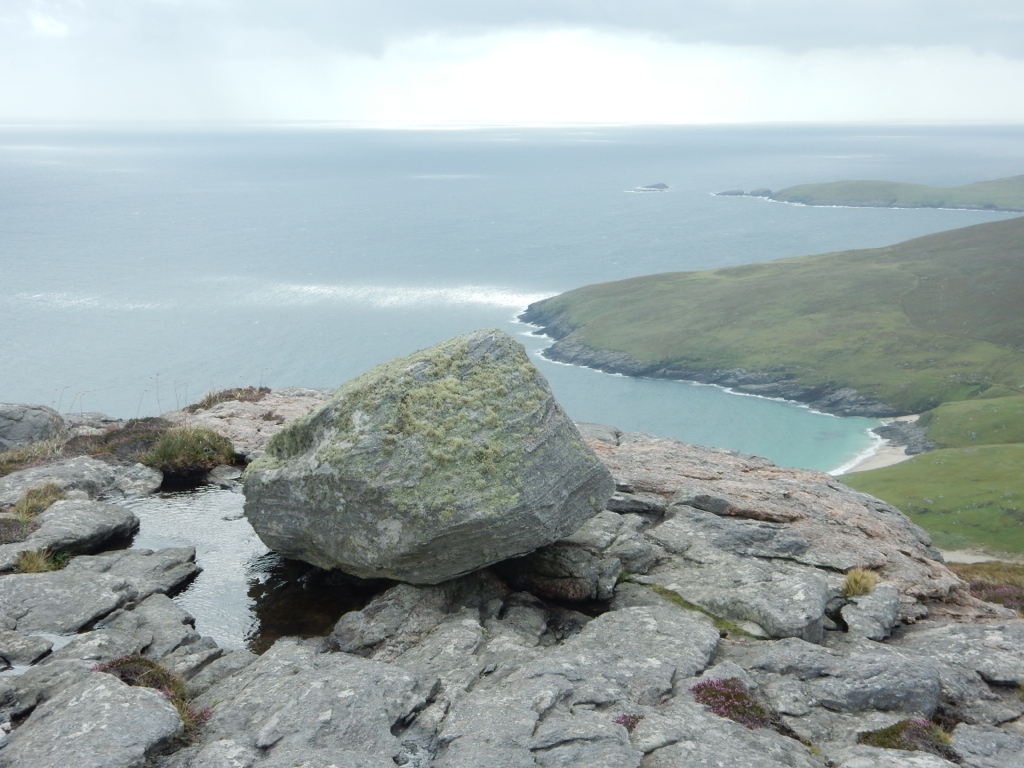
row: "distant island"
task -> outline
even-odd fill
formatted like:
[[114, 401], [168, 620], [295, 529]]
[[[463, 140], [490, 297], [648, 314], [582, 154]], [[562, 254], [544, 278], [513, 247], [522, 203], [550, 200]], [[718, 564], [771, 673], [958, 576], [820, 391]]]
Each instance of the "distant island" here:
[[892, 208], [937, 208], [1024, 212], [1024, 175], [1020, 175], [954, 187], [940, 187], [883, 181], [853, 180], [797, 185], [774, 192], [766, 187], [749, 191], [729, 190], [717, 193], [716, 196], [740, 196], [766, 198], [772, 201], [814, 206], [838, 206]]
[[1024, 326], [1024, 216], [926, 236], [883, 248], [849, 251], [706, 271], [668, 273], [582, 287], [531, 305], [521, 317], [557, 340], [544, 354], [552, 359], [625, 374], [713, 383], [743, 392], [802, 401], [829, 413], [883, 417], [918, 413], [936, 450], [894, 466], [845, 476], [843, 481], [895, 504], [938, 537], [939, 545], [950, 549], [981, 543], [999, 550], [1024, 551]]
[[637, 192], [662, 192], [670, 189], [670, 185], [658, 182], [654, 184], [636, 187], [628, 191]]

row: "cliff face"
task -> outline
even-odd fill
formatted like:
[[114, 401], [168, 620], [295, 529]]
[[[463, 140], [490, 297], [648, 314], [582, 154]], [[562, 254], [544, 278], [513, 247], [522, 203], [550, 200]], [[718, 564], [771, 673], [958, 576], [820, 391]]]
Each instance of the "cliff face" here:
[[[15, 645], [57, 632], [77, 633], [68, 645], [22, 662], [21, 675], [0, 675], [0, 713], [17, 723], [0, 753], [0, 764], [26, 766], [87, 765], [99, 753], [107, 765], [149, 765], [167, 768], [402, 765], [430, 768], [489, 765], [615, 766], [742, 765], [802, 767], [920, 765], [1016, 766], [1024, 744], [1021, 734], [1024, 622], [1004, 609], [976, 600], [944, 565], [925, 533], [892, 508], [821, 473], [777, 467], [765, 459], [592, 425], [579, 425], [581, 435], [615, 479], [616, 491], [603, 510], [571, 535], [533, 553], [432, 587], [390, 583], [363, 609], [342, 615], [329, 636], [311, 641], [281, 640], [262, 656], [223, 648], [201, 635], [165, 593], [195, 571], [191, 550], [117, 551], [79, 557], [64, 572], [0, 575], [0, 656], [13, 657]], [[144, 695], [93, 668], [99, 662], [130, 653], [140, 653], [185, 676], [197, 710], [210, 707], [210, 717], [189, 746], [175, 740], [182, 729], [158, 694]], [[49, 479], [84, 497], [148, 492], [125, 468], [101, 479], [61, 462], [10, 475], [1, 481], [8, 497]], [[858, 744], [859, 735], [922, 718], [953, 731], [952, 746], [935, 741], [927, 724], [918, 755]], [[844, 593], [844, 573], [867, 568], [881, 579], [866, 595]], [[262, 451], [255, 410], [247, 429], [234, 410], [230, 426]], [[219, 405], [195, 416], [216, 425]]]

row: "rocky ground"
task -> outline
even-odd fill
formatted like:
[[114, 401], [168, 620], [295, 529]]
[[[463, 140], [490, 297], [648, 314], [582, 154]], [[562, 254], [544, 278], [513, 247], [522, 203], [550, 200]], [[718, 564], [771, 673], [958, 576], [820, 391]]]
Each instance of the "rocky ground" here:
[[[145, 467], [118, 467], [88, 458], [63, 460], [0, 477], [0, 504], [11, 504], [42, 483], [53, 482], [68, 490], [28, 541], [0, 546], [0, 655], [12, 668], [0, 675], [0, 716], [5, 734], [0, 766], [158, 766], [162, 768], [327, 768], [499, 766], [832, 766], [851, 768], [966, 766], [1012, 768], [1024, 753], [1024, 619], [974, 598], [942, 562], [925, 533], [896, 510], [816, 472], [779, 468], [763, 459], [584, 424], [583, 436], [615, 477], [616, 492], [603, 510], [574, 534], [529, 555], [433, 587], [394, 583], [360, 611], [345, 614], [325, 639], [279, 641], [262, 656], [217, 647], [167, 595], [196, 572], [193, 550], [116, 550], [138, 523], [117, 501], [158, 488], [161, 477]], [[223, 403], [187, 418], [224, 431], [247, 456], [260, 455], [271, 432], [320, 403], [324, 394], [305, 390], [250, 404]], [[161, 691], [131, 686], [95, 668], [98, 663], [136, 652], [185, 677], [196, 710], [210, 709], [208, 721], [187, 735], [178, 711]], [[922, 752], [858, 744], [859, 735], [913, 719], [930, 736], [939, 725], [952, 739], [917, 740]], [[37, 574], [9, 572], [20, 548], [58, 548], [79, 553], [63, 570]], [[872, 569], [882, 581], [863, 597], [844, 596], [844, 573], [856, 567]], [[724, 690], [726, 698], [709, 706], [702, 690]], [[71, 429], [105, 428], [97, 419]]]

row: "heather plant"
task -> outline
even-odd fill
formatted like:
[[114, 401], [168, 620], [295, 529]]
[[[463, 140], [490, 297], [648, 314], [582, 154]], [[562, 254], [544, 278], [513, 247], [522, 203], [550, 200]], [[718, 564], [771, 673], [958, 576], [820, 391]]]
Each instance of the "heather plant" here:
[[645, 716], [641, 714], [627, 714], [623, 713], [613, 718], [613, 722], [622, 726], [625, 727], [628, 733], [632, 733], [640, 722]]
[[854, 568], [847, 572], [843, 584], [843, 593], [848, 597], [862, 596], [868, 594], [881, 581], [881, 577], [875, 572], [870, 570], [858, 567]]
[[698, 702], [708, 707], [716, 715], [730, 719], [750, 729], [772, 726], [772, 713], [755, 699], [748, 691], [745, 684], [737, 678], [728, 679], [710, 679], [701, 681], [690, 687], [690, 691]]
[[858, 736], [858, 743], [876, 747], [909, 751], [920, 751], [930, 753], [954, 762], [960, 762], [959, 756], [951, 747], [951, 736], [935, 724], [925, 719], [904, 719], [884, 729], [862, 733]]
[[949, 567], [961, 578], [968, 581], [971, 594], [980, 599], [1003, 605], [1024, 615], [1024, 564], [994, 561], [990, 562], [966, 564], [950, 563]]
[[220, 403], [229, 401], [258, 402], [271, 392], [270, 388], [261, 386], [257, 387], [243, 387], [231, 388], [215, 392], [209, 392], [198, 402], [187, 406], [181, 410], [191, 413], [195, 413], [200, 410], [207, 410]]
[[164, 694], [176, 708], [184, 726], [183, 739], [191, 740], [196, 736], [201, 725], [209, 719], [211, 712], [208, 708], [199, 710], [192, 705], [184, 680], [178, 675], [167, 670], [158, 663], [137, 654], [133, 654], [116, 658], [93, 667], [93, 671], [103, 672], [113, 675], [128, 685], [152, 688]]

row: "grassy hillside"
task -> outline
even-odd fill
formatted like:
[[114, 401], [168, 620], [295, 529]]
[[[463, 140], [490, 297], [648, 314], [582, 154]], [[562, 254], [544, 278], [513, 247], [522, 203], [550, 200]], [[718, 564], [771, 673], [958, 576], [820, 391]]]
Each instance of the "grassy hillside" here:
[[852, 251], [701, 272], [670, 273], [584, 287], [541, 302], [538, 306], [587, 347], [624, 352], [639, 360], [702, 370], [741, 368], [793, 377], [802, 384], [846, 386], [908, 412], [921, 412], [950, 401], [1024, 395], [1024, 249], [1023, 217], [927, 236], [884, 248]]
[[949, 188], [881, 181], [841, 181], [793, 186], [768, 195], [773, 200], [813, 205], [839, 205], [873, 207], [900, 207], [963, 208], [997, 210], [1024, 211], [1024, 176], [1016, 176]]
[[[1024, 397], [1019, 396], [947, 403], [923, 415], [919, 423], [927, 427], [929, 437], [939, 448], [965, 448], [988, 445], [1024, 443]], [[1021, 470], [1024, 475], [1024, 464]]]
[[841, 480], [852, 487], [883, 499], [897, 507], [930, 532], [936, 545], [945, 549], [960, 549], [981, 545], [998, 551], [1024, 553], [1024, 448], [1024, 444], [1014, 444], [935, 450], [890, 467], [842, 476]]

